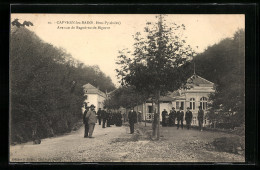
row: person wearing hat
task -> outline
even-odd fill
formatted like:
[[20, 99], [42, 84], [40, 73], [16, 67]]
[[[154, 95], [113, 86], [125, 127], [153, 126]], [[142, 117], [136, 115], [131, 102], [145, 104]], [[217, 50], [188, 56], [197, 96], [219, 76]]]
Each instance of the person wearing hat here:
[[100, 126], [101, 124], [102, 115], [101, 117], [102, 114], [102, 111], [100, 107], [97, 113], [97, 116], [99, 124]]
[[87, 112], [86, 117], [88, 119], [89, 131], [89, 136], [87, 137], [92, 138], [93, 138], [92, 135], [94, 130], [95, 124], [97, 121], [97, 119], [96, 114], [94, 108], [95, 110], [95, 106], [93, 104], [90, 106], [90, 110]]
[[88, 118], [86, 118], [86, 115], [89, 110], [89, 106], [88, 108], [87, 104], [85, 104], [85, 110], [83, 116], [83, 122], [85, 125], [84, 139], [85, 138], [89, 137], [88, 136], [89, 131]]
[[172, 107], [172, 109], [169, 114], [169, 126], [175, 126], [176, 112], [174, 107]]
[[134, 132], [134, 123], [137, 123], [137, 115], [135, 111], [132, 109], [134, 108], [132, 108], [129, 113], [128, 116], [129, 123], [130, 127], [130, 133], [133, 134]]
[[179, 125], [181, 121], [181, 127], [183, 130], [183, 121], [184, 113], [182, 107], [181, 108], [180, 106], [179, 111], [177, 111], [177, 123], [178, 121], [177, 125], [177, 129], [179, 129]]
[[186, 125], [188, 130], [190, 129], [192, 118], [193, 117], [192, 112], [191, 112], [189, 107], [187, 107], [187, 110], [185, 116]]
[[204, 111], [203, 111], [201, 106], [199, 106], [198, 117], [197, 117], [199, 124], [199, 130], [202, 131], [203, 131], [203, 123], [204, 115]]

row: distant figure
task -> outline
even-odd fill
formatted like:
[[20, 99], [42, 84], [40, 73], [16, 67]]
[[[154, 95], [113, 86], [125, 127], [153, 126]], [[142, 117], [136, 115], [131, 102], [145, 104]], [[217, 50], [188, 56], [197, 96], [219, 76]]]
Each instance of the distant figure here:
[[41, 140], [38, 135], [37, 132], [37, 126], [38, 128], [37, 124], [34, 129], [33, 131], [32, 129], [32, 134], [33, 144], [41, 144]]
[[193, 117], [192, 112], [191, 112], [189, 107], [187, 107], [187, 110], [185, 116], [186, 126], [187, 124], [187, 129], [190, 129], [192, 118]]
[[126, 118], [127, 116], [125, 111], [123, 114], [124, 123], [125, 121], [126, 123]]
[[89, 131], [88, 118], [87, 119], [86, 115], [89, 110], [89, 108], [86, 103], [85, 108], [85, 110], [83, 116], [83, 122], [85, 125], [85, 129], [84, 138], [87, 138], [88, 136]]
[[112, 127], [110, 125], [112, 124], [111, 120], [112, 122], [112, 112], [109, 110], [107, 113], [107, 127]]
[[97, 113], [97, 116], [99, 124], [100, 126], [101, 124], [101, 119], [102, 115], [101, 117], [102, 111], [100, 107]]
[[95, 106], [93, 105], [92, 105], [91, 104], [90, 109], [87, 113], [86, 116], [87, 119], [88, 117], [89, 132], [89, 138], [93, 138], [92, 135], [94, 130], [95, 124], [97, 121], [97, 119], [96, 114], [94, 108], [95, 110]]
[[122, 115], [120, 110], [118, 113], [117, 111], [116, 118], [116, 126], [122, 126]]
[[33, 144], [41, 144], [41, 139], [37, 139], [33, 141]]
[[166, 117], [168, 116], [168, 113], [165, 108], [164, 111], [162, 113], [162, 125], [163, 127], [167, 126], [166, 118], [167, 119]]
[[142, 121], [142, 112], [140, 111], [138, 111], [138, 122], [141, 123]]
[[176, 112], [174, 107], [173, 106], [171, 112], [170, 110], [169, 119], [169, 126], [175, 126]]
[[133, 134], [134, 132], [134, 123], [138, 122], [137, 121], [137, 115], [135, 111], [134, 112], [132, 108], [128, 115], [128, 117], [130, 128], [130, 133]]
[[179, 125], [181, 122], [181, 127], [183, 130], [183, 122], [184, 112], [182, 110], [182, 106], [181, 108], [180, 106], [179, 111], [177, 111], [177, 123], [178, 121], [177, 125], [177, 129], [179, 129]]
[[107, 113], [105, 110], [102, 110], [101, 114], [102, 122], [102, 128], [106, 128], [105, 127], [107, 121], [107, 116], [108, 118]]
[[111, 117], [111, 121], [110, 125], [114, 125], [116, 122], [116, 114], [118, 114], [114, 111], [113, 110]]
[[201, 106], [199, 106], [198, 116], [197, 119], [198, 117], [199, 126], [199, 130], [202, 131], [203, 131], [203, 121], [204, 115], [204, 111], [203, 111]]

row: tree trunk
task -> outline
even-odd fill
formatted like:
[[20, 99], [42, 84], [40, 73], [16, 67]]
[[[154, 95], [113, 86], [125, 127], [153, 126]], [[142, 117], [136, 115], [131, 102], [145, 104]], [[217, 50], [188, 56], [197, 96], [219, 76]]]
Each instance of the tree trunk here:
[[146, 100], [144, 106], [145, 118], [145, 128], [146, 126], [146, 115], [147, 117], [146, 110], [147, 112], [146, 107]]
[[157, 132], [157, 138], [159, 141], [160, 135], [160, 131], [159, 133], [160, 127], [159, 129], [160, 125], [160, 89], [158, 92], [158, 97], [157, 95], [158, 99], [157, 97], [158, 101], [157, 99], [158, 103], [158, 113], [157, 117], [158, 119]]
[[154, 102], [152, 97], [152, 112], [153, 116], [152, 125], [153, 134], [154, 138], [156, 134], [156, 116], [154, 110], [155, 110], [154, 107]]
[[137, 123], [139, 123], [139, 118], [138, 113], [139, 115], [138, 110], [138, 103], [136, 104], [137, 106], [136, 107], [137, 119]]

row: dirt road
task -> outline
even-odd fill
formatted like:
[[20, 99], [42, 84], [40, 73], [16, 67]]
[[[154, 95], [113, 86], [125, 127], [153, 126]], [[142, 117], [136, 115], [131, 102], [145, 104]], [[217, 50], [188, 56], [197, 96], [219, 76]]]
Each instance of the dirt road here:
[[51, 138], [43, 139], [40, 145], [34, 145], [30, 142], [23, 144], [12, 146], [10, 148], [10, 160], [17, 162], [39, 162], [37, 161], [46, 162], [80, 162], [103, 161], [109, 161], [111, 157], [107, 149], [110, 148], [109, 143], [110, 139], [116, 138], [122, 134], [126, 133], [125, 127], [116, 127], [114, 126], [107, 128], [102, 129], [100, 125], [96, 125], [93, 136], [96, 138], [83, 138], [84, 130], [83, 125], [78, 131], [65, 135]]
[[[126, 126], [118, 127], [113, 126], [108, 128], [103, 129], [100, 125], [96, 125], [93, 136], [96, 138], [83, 138], [84, 129], [82, 126], [78, 131], [58, 137], [43, 139], [41, 144], [37, 145], [34, 145], [30, 142], [13, 146], [10, 146], [10, 161], [13, 162], [133, 162], [203, 162], [244, 162], [244, 157], [240, 155], [206, 150], [203, 146], [207, 142], [217, 136], [225, 135], [211, 132], [201, 132], [194, 130], [176, 130], [176, 128], [162, 128], [162, 135], [163, 135], [159, 141], [152, 141], [147, 138], [138, 129], [133, 135], [129, 133], [129, 127]], [[140, 127], [144, 125], [136, 125]]]

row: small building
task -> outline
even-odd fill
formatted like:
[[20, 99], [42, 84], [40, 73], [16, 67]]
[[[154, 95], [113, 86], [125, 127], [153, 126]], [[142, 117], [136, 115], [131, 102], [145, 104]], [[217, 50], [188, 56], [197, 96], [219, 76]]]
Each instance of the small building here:
[[[190, 107], [191, 111], [192, 111], [193, 115], [192, 125], [198, 125], [197, 115], [198, 113], [198, 107], [201, 106], [204, 111], [204, 115], [208, 114], [207, 113], [208, 103], [208, 99], [210, 94], [215, 92], [214, 87], [214, 83], [211, 82], [195, 74], [188, 79], [186, 84], [186, 88], [180, 89], [171, 93], [169, 93], [165, 96], [161, 96], [160, 101], [160, 120], [162, 120], [161, 114], [164, 109], [169, 113], [173, 106], [177, 112], [181, 106], [182, 107], [184, 112], [185, 113], [187, 109], [185, 108]], [[152, 103], [151, 99], [149, 99], [142, 105], [136, 106], [137, 110], [141, 110], [143, 114], [143, 120], [152, 120], [153, 118]], [[204, 123], [204, 125], [209, 125], [209, 121], [205, 118]], [[157, 105], [154, 105], [156, 110], [157, 109]], [[184, 120], [184, 124], [186, 123]], [[139, 107], [140, 109], [137, 108]]]
[[106, 98], [106, 94], [98, 89], [98, 88], [95, 87], [89, 83], [84, 85], [83, 86], [85, 100], [84, 102], [88, 104], [88, 106], [92, 105], [92, 103], [95, 107], [96, 112], [99, 109], [97, 108], [102, 108], [103, 110], [104, 106], [104, 102]]

